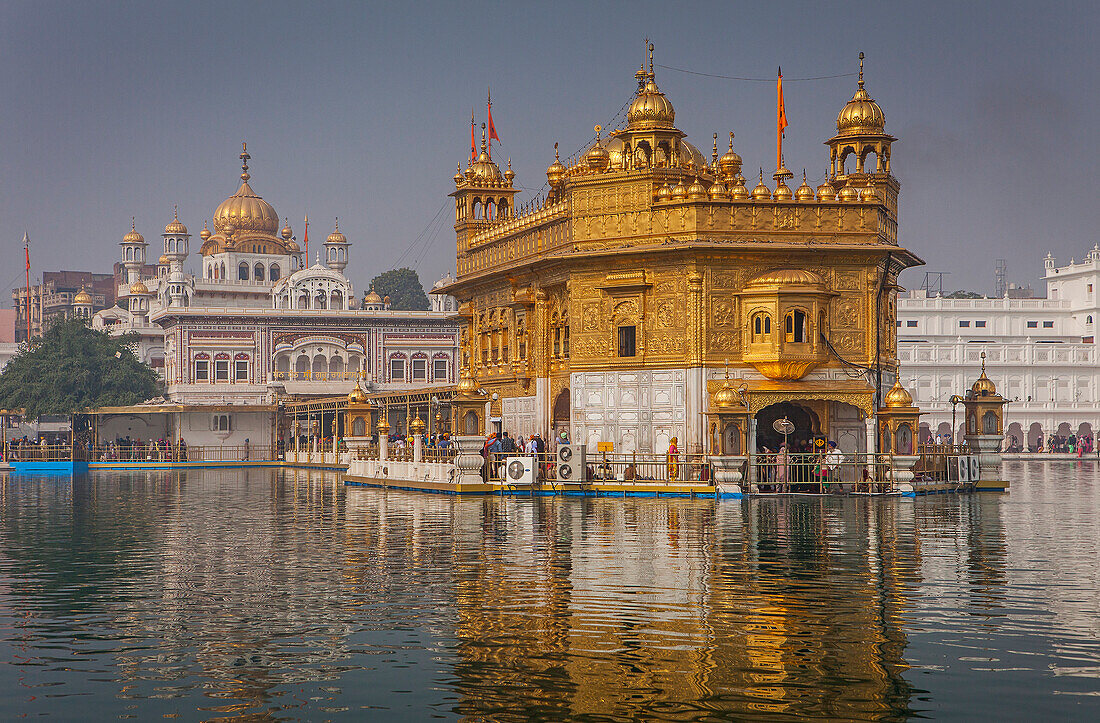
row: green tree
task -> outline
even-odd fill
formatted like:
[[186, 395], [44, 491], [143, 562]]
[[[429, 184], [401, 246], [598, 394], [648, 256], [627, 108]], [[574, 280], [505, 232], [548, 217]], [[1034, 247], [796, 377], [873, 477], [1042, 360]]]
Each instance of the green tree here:
[[156, 371], [137, 359], [127, 345], [136, 338], [131, 336], [111, 337], [105, 332], [90, 329], [83, 320], [74, 318], [54, 322], [43, 336], [24, 346], [0, 374], [0, 408], [14, 409], [23, 408], [27, 417], [36, 419], [42, 415], [66, 415], [85, 408], [136, 404], [162, 393]]
[[943, 298], [952, 299], [977, 299], [984, 298], [982, 294], [975, 292], [963, 290], [958, 290], [947, 295]]
[[430, 304], [424, 289], [416, 272], [410, 268], [405, 267], [391, 270], [378, 275], [372, 280], [371, 285], [376, 293], [383, 297], [390, 296], [391, 308], [397, 310], [430, 310]]

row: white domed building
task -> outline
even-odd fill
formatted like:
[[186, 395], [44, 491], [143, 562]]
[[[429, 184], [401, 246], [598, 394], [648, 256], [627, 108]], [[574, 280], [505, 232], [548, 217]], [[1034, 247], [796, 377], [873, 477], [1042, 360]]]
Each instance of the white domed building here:
[[[162, 234], [163, 248], [155, 267], [145, 266], [148, 245], [133, 223], [121, 244], [126, 277], [118, 288], [120, 306], [97, 313], [91, 323], [114, 334], [138, 332], [138, 357], [162, 369], [168, 398], [175, 404], [266, 408], [277, 400], [347, 394], [356, 384], [371, 393], [454, 384], [457, 380], [458, 329], [450, 314], [439, 311], [398, 311], [372, 290], [359, 304], [353, 284], [345, 275], [351, 245], [338, 223], [320, 246], [314, 265], [305, 267], [305, 253], [288, 222], [280, 225], [276, 209], [250, 186], [249, 153], [242, 148], [240, 184], [235, 193], [218, 205], [210, 222], [203, 223], [197, 260], [190, 256], [190, 232], [176, 211]], [[197, 262], [198, 274], [184, 268], [189, 260]], [[233, 422], [219, 419], [210, 423], [220, 427]], [[308, 218], [304, 244], [308, 247]], [[232, 443], [231, 434], [219, 442]], [[253, 429], [253, 443], [261, 430]]]

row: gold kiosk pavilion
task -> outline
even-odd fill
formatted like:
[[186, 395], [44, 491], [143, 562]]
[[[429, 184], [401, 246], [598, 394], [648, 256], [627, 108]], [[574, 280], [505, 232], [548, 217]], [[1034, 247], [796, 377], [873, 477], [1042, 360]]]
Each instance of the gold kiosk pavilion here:
[[548, 168], [546, 198], [517, 209], [512, 164], [502, 173], [482, 137], [480, 154], [453, 176], [458, 279], [445, 290], [459, 299], [463, 377], [476, 379], [485, 408], [484, 429], [558, 436], [563, 430], [593, 451], [610, 441], [616, 453], [665, 453], [673, 437], [685, 452], [744, 454], [781, 442], [771, 423], [784, 416], [795, 424], [794, 444], [824, 434], [849, 452], [875, 451], [877, 411], [895, 380], [897, 276], [903, 270], [924, 262], [897, 244], [898, 183], [891, 171], [891, 144], [882, 110], [864, 88], [861, 54], [858, 90], [837, 116], [835, 135], [826, 140], [828, 174], [815, 189], [805, 179], [792, 190], [780, 149], [770, 188], [761, 171], [755, 188], [747, 189], [731, 132], [728, 150], [719, 157], [716, 133], [709, 160], [675, 125], [676, 111], [656, 83], [650, 45], [648, 64], [636, 73], [637, 86], [623, 126], [603, 137], [598, 125], [594, 142], [570, 164], [556, 157]]

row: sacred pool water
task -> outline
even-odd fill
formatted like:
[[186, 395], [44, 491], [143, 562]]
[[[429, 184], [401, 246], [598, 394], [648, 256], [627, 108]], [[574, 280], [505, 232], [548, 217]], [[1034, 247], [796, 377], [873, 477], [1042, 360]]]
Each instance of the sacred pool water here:
[[291, 471], [243, 470], [95, 474], [77, 479], [0, 477], [0, 687], [0, 718], [139, 719], [545, 720], [906, 719], [911, 717], [1005, 719], [1094, 718], [1100, 715], [1100, 472], [1094, 462], [1006, 464], [1011, 493], [900, 499], [752, 499], [462, 498], [341, 486], [334, 475]]

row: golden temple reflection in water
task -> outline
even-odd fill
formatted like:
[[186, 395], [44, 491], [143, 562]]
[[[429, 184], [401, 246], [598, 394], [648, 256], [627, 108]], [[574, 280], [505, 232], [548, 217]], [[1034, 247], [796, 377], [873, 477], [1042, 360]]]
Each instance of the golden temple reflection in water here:
[[[732, 506], [692, 501], [638, 500], [628, 506], [610, 498], [452, 499], [391, 491], [386, 494], [348, 494], [348, 521], [364, 535], [357, 540], [378, 555], [420, 554], [410, 539], [395, 539], [386, 528], [452, 529], [454, 534], [423, 543], [452, 559], [455, 630], [454, 685], [463, 697], [456, 710], [474, 721], [481, 716], [515, 718], [519, 700], [525, 713], [549, 718], [591, 716], [690, 718], [704, 710], [812, 715], [848, 719], [893, 715], [909, 706], [902, 616], [919, 568], [912, 539], [897, 530], [915, 525], [913, 506], [863, 504], [841, 508], [823, 500], [789, 505], [779, 500]], [[828, 590], [830, 571], [837, 568], [839, 590]], [[367, 562], [361, 583], [369, 586], [374, 565]], [[843, 685], [843, 694], [827, 692]]]

